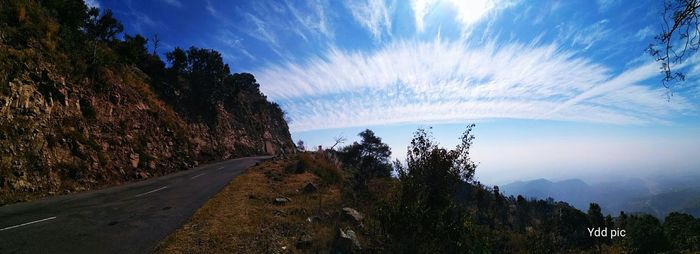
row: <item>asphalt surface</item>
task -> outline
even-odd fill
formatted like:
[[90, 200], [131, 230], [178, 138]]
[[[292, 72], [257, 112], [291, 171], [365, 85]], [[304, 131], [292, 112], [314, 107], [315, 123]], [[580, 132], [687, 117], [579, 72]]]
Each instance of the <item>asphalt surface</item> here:
[[211, 197], [218, 192], [235, 177], [257, 162], [268, 157], [247, 157], [204, 165], [196, 168], [160, 177], [99, 190], [54, 197], [34, 202], [22, 203], [0, 207], [0, 253], [152, 253], [160, 241], [183, 224]]

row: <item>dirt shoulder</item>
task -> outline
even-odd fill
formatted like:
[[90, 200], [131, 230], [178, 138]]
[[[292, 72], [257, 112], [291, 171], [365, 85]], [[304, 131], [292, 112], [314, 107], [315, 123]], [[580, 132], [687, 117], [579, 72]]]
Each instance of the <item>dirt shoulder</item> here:
[[[350, 218], [345, 214], [341, 201], [342, 172], [327, 161], [318, 161], [312, 156], [305, 155], [304, 164], [297, 158], [264, 162], [250, 169], [245, 173], [235, 178], [232, 182], [197, 211], [191, 220], [162, 242], [155, 253], [289, 253], [328, 252], [339, 245], [338, 237], [340, 229], [355, 231], [362, 227], [361, 221]], [[363, 240], [359, 232], [356, 236], [358, 242]]]

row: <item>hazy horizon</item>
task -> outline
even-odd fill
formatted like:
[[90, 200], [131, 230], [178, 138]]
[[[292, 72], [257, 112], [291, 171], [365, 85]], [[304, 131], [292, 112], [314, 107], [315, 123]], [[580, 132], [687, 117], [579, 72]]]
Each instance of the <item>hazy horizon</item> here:
[[475, 176], [486, 184], [503, 184], [518, 180], [578, 178], [593, 182], [613, 177], [664, 175], [677, 175], [700, 170], [700, 118], [697, 111], [700, 94], [698, 57], [691, 57], [683, 65], [687, 74], [686, 85], [674, 87], [671, 98], [662, 86], [659, 65], [643, 51], [660, 31], [659, 13], [663, 5], [657, 1], [630, 2], [605, 0], [580, 2], [471, 1], [319, 1], [306, 3], [287, 1], [241, 3], [208, 1], [204, 4], [173, 0], [140, 2], [92, 0], [88, 4], [114, 10], [117, 17], [125, 23], [125, 33], [157, 34], [161, 40], [160, 53], [192, 45], [219, 50], [233, 72], [251, 72], [256, 76], [263, 92], [287, 112], [294, 141], [304, 140], [308, 147], [332, 145], [334, 137], [342, 135], [351, 143], [362, 129], [372, 129], [390, 145], [395, 158], [402, 158], [414, 130], [432, 126], [434, 135], [441, 144], [453, 148], [467, 123], [477, 123], [472, 159], [480, 164]]

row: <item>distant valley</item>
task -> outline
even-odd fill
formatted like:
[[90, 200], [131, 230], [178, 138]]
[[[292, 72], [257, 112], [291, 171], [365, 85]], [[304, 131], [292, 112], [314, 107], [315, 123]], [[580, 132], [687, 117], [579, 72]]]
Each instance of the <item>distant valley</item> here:
[[517, 196], [521, 195], [528, 198], [546, 199], [551, 198], [564, 201], [581, 210], [587, 210], [591, 202], [598, 203], [602, 208], [604, 213], [616, 215], [622, 211], [629, 213], [644, 212], [662, 218], [669, 213], [675, 211], [687, 213], [696, 216], [700, 215], [700, 184], [700, 175], [687, 175], [680, 177], [656, 177], [652, 179], [631, 178], [612, 181], [589, 184], [579, 179], [571, 179], [559, 181], [552, 181], [545, 179], [539, 179], [527, 181], [518, 181], [501, 186], [501, 190], [504, 194]]

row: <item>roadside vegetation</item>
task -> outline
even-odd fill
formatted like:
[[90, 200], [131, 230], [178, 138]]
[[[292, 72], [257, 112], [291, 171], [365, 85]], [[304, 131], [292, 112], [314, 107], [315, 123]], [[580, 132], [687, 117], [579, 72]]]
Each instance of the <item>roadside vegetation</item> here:
[[[460, 145], [452, 149], [441, 148], [434, 140], [429, 130], [417, 130], [407, 150], [407, 161], [390, 163], [391, 150], [370, 129], [358, 134], [361, 140], [340, 149], [299, 153], [289, 158], [263, 163], [241, 175], [197, 212], [192, 220], [163, 243], [159, 252], [166, 253], [474, 253], [549, 253], [566, 252], [589, 253], [692, 253], [700, 251], [700, 220], [687, 214], [671, 213], [662, 221], [650, 215], [621, 213], [617, 216], [603, 215], [599, 206], [593, 202], [587, 212], [580, 211], [564, 202], [552, 200], [538, 200], [502, 195], [497, 186], [488, 187], [473, 179], [477, 166], [471, 159], [469, 151], [474, 140], [471, 124], [462, 135]], [[626, 229], [626, 237], [590, 237], [588, 228]]]

